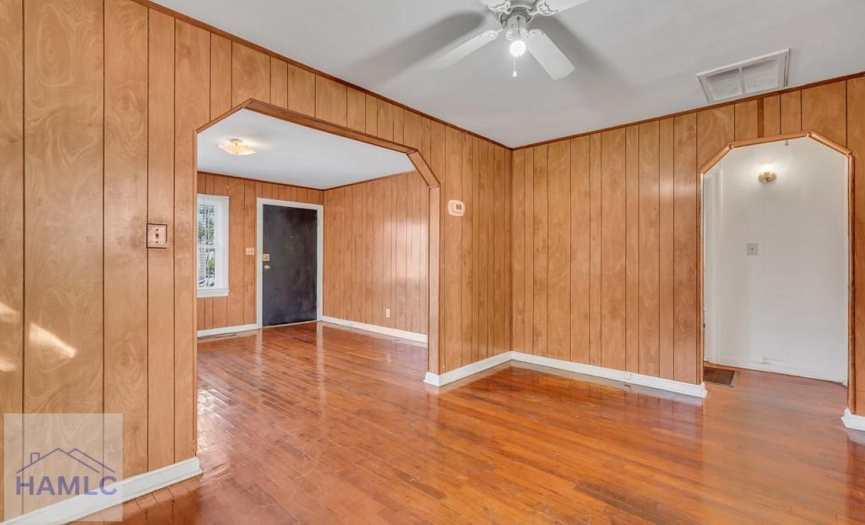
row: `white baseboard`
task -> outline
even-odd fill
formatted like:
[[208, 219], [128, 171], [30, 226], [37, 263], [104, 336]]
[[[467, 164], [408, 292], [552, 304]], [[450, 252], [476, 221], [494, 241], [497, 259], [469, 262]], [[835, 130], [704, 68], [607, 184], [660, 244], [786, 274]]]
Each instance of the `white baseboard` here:
[[504, 353], [476, 362], [446, 373], [439, 375], [427, 372], [425, 377], [424, 382], [433, 386], [440, 387], [465, 378], [510, 361], [512, 352], [504, 352]]
[[855, 415], [849, 409], [846, 409], [842, 418], [841, 418], [843, 423], [846, 428], [853, 430], [865, 431], [865, 416]]
[[704, 399], [707, 395], [705, 384], [694, 384], [601, 367], [518, 352], [511, 352], [514, 361], [529, 363], [580, 374], [603, 378], [631, 385], [636, 385]]
[[374, 325], [347, 320], [326, 316], [322, 316], [321, 321], [360, 330], [386, 335], [409, 340], [421, 343], [427, 343], [427, 335], [391, 328]]
[[498, 365], [512, 361], [528, 363], [580, 374], [603, 378], [624, 383], [700, 398], [705, 398], [707, 394], [705, 384], [693, 384], [633, 373], [540, 356], [511, 351], [500, 354], [440, 375], [427, 372], [424, 382], [434, 386], [443, 386], [449, 383], [468, 377]]
[[727, 358], [721, 357], [710, 361], [714, 364], [733, 367], [794, 376], [846, 384], [847, 380], [845, 373], [840, 377], [827, 371], [819, 371], [801, 369], [796, 367], [789, 367], [773, 364], [767, 364], [762, 362], [745, 359]]
[[201, 330], [197, 331], [197, 337], [204, 337], [236, 333], [240, 332], [256, 330], [259, 328], [257, 324], [249, 324], [245, 325], [225, 327]]
[[4, 525], [41, 523], [39, 524], [63, 524], [75, 521], [147, 494], [196, 476], [202, 473], [198, 458], [195, 457], [152, 471], [124, 479], [111, 486], [118, 489], [115, 496], [102, 496], [98, 497], [83, 495], [73, 497], [3, 522]]

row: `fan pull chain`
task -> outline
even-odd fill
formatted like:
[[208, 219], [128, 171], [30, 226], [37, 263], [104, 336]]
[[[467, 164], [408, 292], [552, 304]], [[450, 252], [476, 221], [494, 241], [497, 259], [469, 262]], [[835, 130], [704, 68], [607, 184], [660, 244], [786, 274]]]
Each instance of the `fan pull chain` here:
[[516, 78], [517, 76], [517, 58], [515, 55], [513, 58], [514, 63], [513, 68], [513, 78]]

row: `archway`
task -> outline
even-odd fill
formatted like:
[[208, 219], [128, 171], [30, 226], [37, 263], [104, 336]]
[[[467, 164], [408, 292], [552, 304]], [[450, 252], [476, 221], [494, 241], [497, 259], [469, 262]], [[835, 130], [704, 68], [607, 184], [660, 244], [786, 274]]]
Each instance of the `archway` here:
[[[415, 148], [358, 131], [254, 99], [248, 99], [195, 131], [196, 141], [199, 134], [236, 113], [246, 110], [301, 126], [397, 152], [406, 155], [426, 185], [428, 192], [429, 211], [428, 220], [428, 331], [427, 336], [428, 370], [438, 373], [440, 357], [439, 353], [440, 311], [439, 284], [441, 279], [440, 250], [440, 216], [441, 204], [440, 183], [419, 151]], [[197, 345], [195, 355], [197, 360]], [[198, 193], [197, 186], [194, 191]]]
[[701, 377], [703, 376], [706, 353], [705, 284], [706, 286], [705, 263], [706, 234], [703, 230], [704, 206], [703, 200], [706, 178], [726, 156], [735, 150], [751, 146], [802, 139], [812, 140], [824, 147], [844, 157], [847, 164], [847, 265], [848, 271], [847, 282], [848, 286], [847, 299], [847, 381], [848, 391], [847, 395], [848, 411], [855, 411], [856, 401], [856, 359], [855, 350], [856, 324], [855, 279], [858, 269], [855, 265], [855, 211], [853, 205], [854, 177], [854, 158], [850, 150], [815, 132], [805, 131], [730, 143], [713, 156], [699, 171], [700, 181], [700, 191], [698, 191], [698, 260], [698, 309], [702, 319], [699, 332], [698, 358]]

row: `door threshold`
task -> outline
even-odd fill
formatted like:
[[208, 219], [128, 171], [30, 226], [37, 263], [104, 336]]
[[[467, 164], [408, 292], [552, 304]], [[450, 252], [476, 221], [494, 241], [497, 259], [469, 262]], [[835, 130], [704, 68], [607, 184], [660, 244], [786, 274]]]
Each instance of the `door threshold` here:
[[318, 323], [320, 320], [311, 320], [307, 321], [301, 321], [292, 323], [278, 324], [271, 325], [262, 327], [261, 330], [272, 328], [276, 328], [294, 326], [307, 324], [314, 323]]

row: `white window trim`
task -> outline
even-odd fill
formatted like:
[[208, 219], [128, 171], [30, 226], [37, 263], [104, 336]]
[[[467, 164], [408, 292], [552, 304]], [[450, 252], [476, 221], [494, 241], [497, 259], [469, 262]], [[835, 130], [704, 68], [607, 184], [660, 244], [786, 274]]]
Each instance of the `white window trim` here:
[[[229, 217], [230, 209], [228, 196], [202, 194], [198, 194], [197, 198], [196, 207], [205, 203], [216, 205], [220, 210], [217, 214], [215, 228], [217, 232], [224, 232], [224, 235], [218, 235], [214, 241], [217, 247], [216, 254], [216, 264], [218, 269], [220, 268], [224, 269], [221, 273], [225, 278], [221, 281], [224, 286], [208, 288], [201, 288], [197, 287], [197, 298], [220, 297], [225, 297], [229, 295], [229, 245]], [[196, 250], [196, 258], [198, 255], [198, 250]]]

